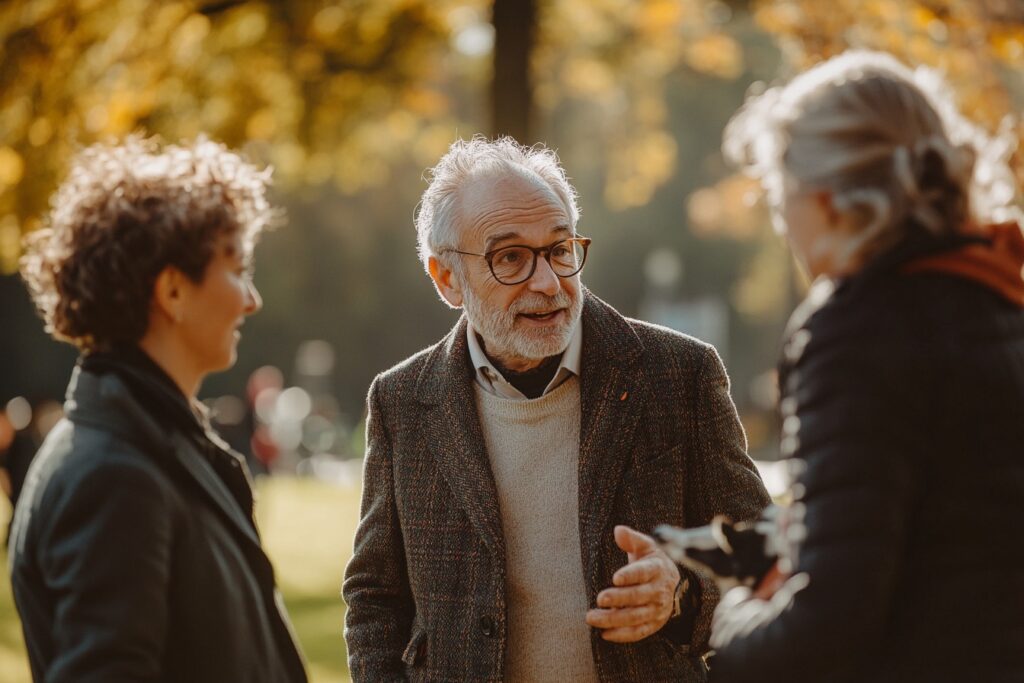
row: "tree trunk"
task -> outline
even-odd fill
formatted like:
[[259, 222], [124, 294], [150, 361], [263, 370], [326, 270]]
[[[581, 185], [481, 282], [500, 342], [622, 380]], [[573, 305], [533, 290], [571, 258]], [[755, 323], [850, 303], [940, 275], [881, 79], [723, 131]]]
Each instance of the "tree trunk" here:
[[531, 129], [533, 113], [533, 94], [530, 67], [530, 59], [535, 39], [536, 17], [536, 0], [493, 0], [492, 21], [495, 31], [494, 64], [491, 97], [492, 114], [491, 123], [491, 134], [495, 136], [508, 135], [525, 145], [533, 144]]

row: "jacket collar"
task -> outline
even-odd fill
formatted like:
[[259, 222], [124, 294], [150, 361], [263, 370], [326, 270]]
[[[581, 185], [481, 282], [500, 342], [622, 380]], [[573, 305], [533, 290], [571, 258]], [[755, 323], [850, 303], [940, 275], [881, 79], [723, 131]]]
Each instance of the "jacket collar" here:
[[[66, 393], [65, 414], [71, 422], [90, 426], [116, 435], [135, 445], [140, 452], [162, 464], [171, 463], [183, 468], [213, 506], [221, 512], [240, 533], [258, 546], [259, 541], [254, 528], [217, 474], [190, 437], [180, 430], [170, 425], [164, 425], [143, 408], [122, 379], [113, 373], [95, 374], [78, 366], [74, 370]], [[214, 435], [207, 433], [217, 447], [227, 449], [226, 445]]]
[[[580, 545], [592, 592], [600, 588], [600, 550], [609, 524], [614, 492], [629, 460], [630, 450], [623, 445], [632, 443], [648, 387], [645, 375], [637, 370], [644, 346], [627, 321], [612, 308], [585, 289], [582, 317], [583, 341], [580, 379], [581, 416], [579, 470]], [[505, 548], [496, 488], [477, 412], [473, 384], [474, 370], [470, 362], [466, 332], [467, 322], [464, 316], [441, 342], [431, 350], [416, 383], [415, 398], [438, 414], [437, 419], [423, 420], [427, 444], [452, 492], [476, 529], [504, 566]]]
[[814, 315], [836, 297], [850, 297], [872, 287], [884, 276], [901, 270], [914, 261], [945, 255], [965, 247], [990, 244], [990, 240], [976, 234], [964, 233], [936, 236], [929, 233], [922, 228], [911, 227], [903, 241], [872, 259], [859, 271], [841, 278], [818, 277], [811, 285], [803, 301], [797, 306], [787, 322], [783, 335], [782, 363], [793, 364], [800, 358], [810, 337], [802, 332]]
[[[590, 372], [597, 372], [606, 364], [633, 364], [642, 353], [643, 346], [639, 338], [622, 316], [610, 306], [584, 288], [584, 304], [582, 314], [583, 344], [580, 371], [581, 381], [587, 381], [588, 367], [595, 368]], [[474, 371], [467, 339], [468, 319], [463, 315], [445, 337], [428, 352], [428, 357], [417, 380], [416, 389], [417, 400], [426, 405], [432, 405], [448, 401], [448, 396], [445, 392], [454, 383], [460, 384], [467, 380], [471, 391]]]
[[[467, 326], [467, 346], [471, 363], [475, 370], [474, 376], [476, 383], [489, 392], [507, 399], [526, 400], [526, 396], [502, 375], [487, 356], [483, 348], [477, 333], [470, 322]], [[579, 376], [580, 371], [582, 344], [582, 321], [577, 321], [567, 347], [559, 358], [559, 364], [554, 375], [550, 380], [541, 395], [552, 391], [570, 376]]]

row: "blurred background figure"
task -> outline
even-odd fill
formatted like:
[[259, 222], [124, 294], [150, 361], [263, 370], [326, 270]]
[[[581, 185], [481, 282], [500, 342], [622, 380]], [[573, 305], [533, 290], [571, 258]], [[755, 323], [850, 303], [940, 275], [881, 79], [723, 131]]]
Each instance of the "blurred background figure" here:
[[296, 356], [293, 386], [285, 386], [284, 374], [275, 366], [261, 366], [250, 375], [246, 389], [246, 402], [228, 394], [208, 401], [215, 422], [225, 434], [225, 438], [247, 457], [253, 472], [257, 474], [283, 473], [306, 475], [335, 483], [358, 484], [361, 467], [361, 445], [352, 443], [362, 436], [342, 410], [333, 390], [334, 349], [327, 341], [310, 339], [299, 345]]
[[923, 68], [914, 72], [886, 53], [851, 51], [820, 64], [787, 84], [750, 99], [725, 130], [725, 152], [766, 185], [778, 228], [815, 282], [789, 323], [780, 368], [783, 455], [805, 461], [794, 495], [805, 507], [806, 535], [792, 577], [777, 590], [737, 588], [725, 596], [715, 616], [712, 675], [715, 681], [1007, 681], [1024, 679], [1024, 546], [1017, 542], [1024, 532], [1024, 236], [1016, 218], [1014, 178], [1005, 162], [1012, 145], [993, 139], [958, 113], [952, 93], [939, 76]]
[[256, 473], [268, 473], [280, 454], [280, 448], [271, 434], [269, 425], [273, 417], [273, 410], [284, 384], [283, 375], [279, 369], [273, 366], [264, 366], [255, 370], [250, 376], [246, 386], [247, 410], [248, 419], [246, 423], [252, 430], [249, 439], [249, 448], [242, 452], [248, 452]]
[[29, 400], [21, 396], [16, 396], [8, 401], [0, 414], [0, 489], [9, 500], [12, 507], [17, 503], [32, 459], [43, 440], [62, 415], [62, 408], [56, 401], [48, 400], [38, 401], [34, 409]]
[[31, 436], [30, 429], [33, 417], [33, 412], [28, 400], [19, 395], [9, 400], [0, 415], [0, 487], [14, 505], [17, 500], [31, 459], [39, 445]]
[[[12, 506], [16, 504], [30, 460], [38, 447], [38, 443], [33, 443], [27, 430], [31, 422], [32, 412], [27, 400], [21, 396], [11, 399], [0, 413], [0, 490], [9, 499]], [[9, 532], [9, 526], [5, 533], [5, 546]]]
[[208, 682], [235, 680], [272, 683], [307, 681], [303, 663], [256, 528], [252, 485], [243, 459], [214, 432], [196, 394], [205, 376], [233, 365], [244, 320], [263, 305], [251, 281], [253, 245], [274, 215], [265, 197], [270, 175], [209, 139], [162, 147], [134, 135], [121, 144], [95, 145], [81, 151], [54, 197], [45, 227], [31, 236], [21, 270], [49, 333], [81, 351], [67, 391], [66, 414], [50, 432], [29, 470], [15, 510], [10, 547], [11, 580], [35, 681], [134, 680]]

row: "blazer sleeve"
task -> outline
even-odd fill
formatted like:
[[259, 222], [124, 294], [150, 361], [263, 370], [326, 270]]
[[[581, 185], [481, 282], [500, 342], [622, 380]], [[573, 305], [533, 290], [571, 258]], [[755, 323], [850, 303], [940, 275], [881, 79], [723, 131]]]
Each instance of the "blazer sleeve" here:
[[[730, 394], [730, 383], [723, 363], [713, 347], [708, 346], [696, 376], [695, 407], [690, 427], [691, 445], [687, 469], [686, 514], [687, 527], [707, 525], [719, 513], [735, 521], [756, 519], [771, 500], [753, 463], [747, 454], [746, 436]], [[720, 596], [715, 580], [703, 574], [680, 568], [688, 575], [695, 600], [691, 600], [689, 609], [680, 619], [693, 625], [688, 639], [690, 655], [707, 651], [714, 611]]]
[[912, 436], [906, 425], [909, 418], [898, 384], [907, 377], [907, 367], [896, 367], [886, 353], [851, 348], [829, 351], [805, 362], [811, 372], [795, 373], [787, 401], [795, 401], [798, 445], [795, 455], [808, 465], [801, 479], [807, 536], [799, 551], [797, 571], [808, 575], [809, 585], [793, 595], [789, 591], [770, 601], [750, 600], [724, 610], [716, 617], [713, 680], [737, 683], [745, 681], [786, 680], [796, 683], [826, 680], [829, 672], [854, 670], [878, 648], [900, 568], [916, 487]]
[[410, 637], [415, 610], [408, 581], [403, 539], [395, 499], [392, 447], [385, 427], [386, 419], [382, 410], [379, 380], [375, 380], [368, 393], [367, 446], [365, 455], [360, 520], [355, 536], [353, 555], [347, 567], [343, 587], [343, 596], [347, 604], [345, 633], [350, 673], [354, 682], [405, 680], [405, 666], [401, 657]]
[[42, 500], [51, 509], [39, 538], [41, 574], [55, 598], [53, 610], [54, 651], [46, 680], [50, 683], [131, 683], [160, 680], [168, 616], [167, 597], [173, 539], [172, 491], [163, 476], [136, 458], [112, 458], [90, 467], [72, 482], [60, 482], [54, 495]]

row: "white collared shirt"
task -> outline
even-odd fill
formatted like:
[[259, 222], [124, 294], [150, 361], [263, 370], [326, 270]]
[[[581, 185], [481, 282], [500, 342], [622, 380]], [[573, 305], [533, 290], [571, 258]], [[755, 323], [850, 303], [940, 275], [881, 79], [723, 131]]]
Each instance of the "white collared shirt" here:
[[[510, 383], [503, 376], [492, 364], [485, 353], [472, 323], [467, 325], [467, 338], [470, 357], [476, 371], [475, 380], [482, 389], [493, 395], [510, 400], [529, 400], [526, 396]], [[546, 395], [573, 375], [579, 376], [581, 363], [582, 341], [582, 317], [577, 322], [567, 347], [563, 353], [558, 370], [541, 395]]]

